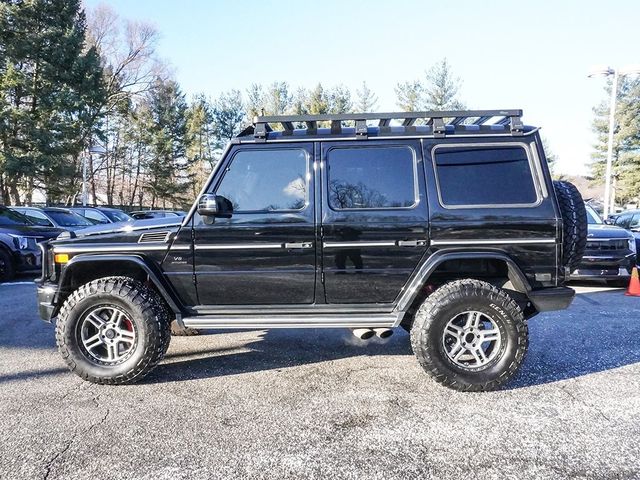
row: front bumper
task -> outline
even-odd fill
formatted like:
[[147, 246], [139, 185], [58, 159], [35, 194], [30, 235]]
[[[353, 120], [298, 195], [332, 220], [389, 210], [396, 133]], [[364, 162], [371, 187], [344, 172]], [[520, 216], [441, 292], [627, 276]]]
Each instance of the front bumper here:
[[39, 249], [34, 250], [28, 249], [23, 250], [15, 250], [13, 253], [14, 260], [14, 264], [18, 272], [30, 272], [39, 270], [41, 267], [41, 253]]
[[56, 310], [54, 302], [57, 291], [57, 285], [48, 283], [37, 284], [37, 298], [39, 314], [42, 320], [47, 322], [51, 322]]
[[607, 280], [626, 279], [630, 277], [632, 268], [636, 265], [636, 254], [626, 250], [623, 256], [608, 256], [591, 254], [588, 252], [584, 255], [582, 260], [577, 269], [572, 272], [570, 276], [570, 280]]
[[531, 291], [527, 294], [529, 299], [538, 312], [561, 310], [568, 308], [575, 296], [575, 290], [568, 287], [552, 287]]

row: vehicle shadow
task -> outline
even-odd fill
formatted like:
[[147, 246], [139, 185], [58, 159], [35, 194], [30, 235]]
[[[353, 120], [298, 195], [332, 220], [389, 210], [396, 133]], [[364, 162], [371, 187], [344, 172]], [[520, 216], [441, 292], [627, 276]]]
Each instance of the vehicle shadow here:
[[[636, 319], [640, 299], [624, 297], [621, 291], [606, 291], [579, 295], [569, 310], [542, 314], [529, 321], [530, 346], [524, 365], [506, 389], [517, 389], [579, 377], [640, 362], [640, 323]], [[283, 330], [261, 330], [259, 336], [233, 347], [212, 346], [211, 350], [206, 349], [196, 352], [188, 351], [171, 355], [144, 382], [159, 383], [208, 378], [284, 368], [361, 356], [412, 355], [408, 334], [401, 329], [397, 329], [394, 335], [387, 340], [359, 341], [347, 330], [311, 329]], [[215, 335], [228, 332], [214, 331], [210, 333], [212, 343], [216, 343]], [[615, 308], [611, 308], [612, 301], [617, 303]]]

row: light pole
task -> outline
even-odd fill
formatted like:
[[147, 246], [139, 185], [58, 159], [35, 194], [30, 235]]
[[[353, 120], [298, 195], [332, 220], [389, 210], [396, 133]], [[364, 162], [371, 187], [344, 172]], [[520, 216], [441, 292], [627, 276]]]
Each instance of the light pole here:
[[87, 161], [90, 155], [93, 153], [100, 155], [106, 153], [105, 149], [99, 146], [90, 146], [85, 155], [83, 155], [83, 170], [82, 193], [82, 205], [85, 206], [87, 205]]
[[608, 138], [607, 157], [605, 175], [604, 210], [604, 219], [608, 217], [609, 213], [614, 211], [615, 205], [615, 196], [611, 194], [611, 174], [613, 158], [613, 141], [615, 126], [615, 114], [617, 99], [617, 93], [619, 77], [626, 75], [640, 73], [640, 66], [627, 67], [620, 69], [616, 69], [606, 66], [594, 67], [589, 74], [589, 78], [597, 76], [613, 76], [610, 101], [609, 125]]

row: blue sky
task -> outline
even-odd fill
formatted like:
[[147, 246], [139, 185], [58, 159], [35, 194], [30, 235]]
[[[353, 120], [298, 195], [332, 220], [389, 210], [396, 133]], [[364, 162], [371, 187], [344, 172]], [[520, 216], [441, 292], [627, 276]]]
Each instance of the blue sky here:
[[233, 88], [244, 90], [253, 82], [266, 84], [278, 80], [286, 80], [290, 85], [312, 87], [320, 81], [325, 85], [345, 84], [355, 90], [364, 79], [379, 97], [378, 110], [396, 110], [394, 88], [397, 82], [419, 78], [429, 66], [445, 56], [463, 82], [459, 97], [472, 109], [523, 108], [525, 123], [541, 126], [551, 148], [559, 157], [559, 171], [572, 174], [587, 172], [593, 138], [591, 131], [592, 107], [606, 98], [603, 78], [586, 78], [591, 65], [607, 64], [616, 67], [640, 63], [637, 37], [640, 2], [631, 0], [481, 1], [341, 1], [327, 0], [322, 2], [169, 0], [84, 0], [88, 8], [101, 3], [110, 4], [122, 17], [147, 21], [155, 25], [162, 34], [158, 52], [173, 66], [178, 80], [189, 96], [200, 91], [212, 96]]

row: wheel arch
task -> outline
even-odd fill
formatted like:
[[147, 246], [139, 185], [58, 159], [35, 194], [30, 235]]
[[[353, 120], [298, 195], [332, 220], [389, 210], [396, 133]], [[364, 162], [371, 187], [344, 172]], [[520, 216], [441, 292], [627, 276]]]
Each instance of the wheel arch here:
[[506, 277], [511, 283], [514, 290], [521, 293], [526, 296], [531, 291], [531, 287], [525, 275], [515, 262], [506, 254], [502, 252], [479, 250], [468, 251], [450, 250], [440, 250], [432, 255], [421, 265], [404, 290], [396, 305], [395, 310], [399, 312], [404, 312], [408, 311], [415, 301], [419, 298], [424, 287], [437, 269], [447, 262], [462, 260], [491, 260], [501, 263], [506, 269]]
[[157, 268], [143, 257], [135, 255], [107, 255], [85, 254], [73, 257], [66, 265], [60, 278], [58, 291], [55, 300], [55, 308], [52, 316], [56, 316], [62, 304], [70, 293], [78, 287], [95, 279], [114, 275], [123, 276], [128, 276], [137, 280], [150, 283], [164, 300], [171, 311], [176, 315], [176, 319], [181, 323], [182, 313], [181, 303], [176, 293]]

